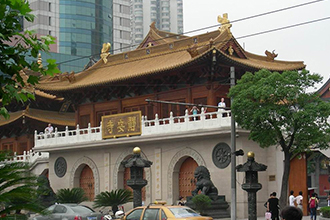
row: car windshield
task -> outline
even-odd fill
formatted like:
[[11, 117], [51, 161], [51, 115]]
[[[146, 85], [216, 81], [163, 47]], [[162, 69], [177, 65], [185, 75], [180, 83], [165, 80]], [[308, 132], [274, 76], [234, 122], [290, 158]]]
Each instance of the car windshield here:
[[175, 207], [177, 208], [169, 208], [169, 209], [173, 214], [176, 218], [184, 218], [186, 217], [201, 216], [193, 210], [189, 208], [179, 207]]
[[93, 211], [93, 210], [88, 207], [82, 206], [73, 206], [71, 207], [74, 212], [76, 213], [85, 214], [89, 214], [95, 211]]

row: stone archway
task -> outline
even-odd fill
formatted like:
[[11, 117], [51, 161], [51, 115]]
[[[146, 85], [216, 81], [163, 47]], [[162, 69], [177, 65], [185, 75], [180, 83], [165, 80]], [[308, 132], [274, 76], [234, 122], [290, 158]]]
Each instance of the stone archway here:
[[186, 148], [176, 153], [171, 160], [168, 170], [168, 194], [167, 199], [168, 204], [174, 204], [178, 198], [179, 196], [179, 174], [180, 168], [183, 162], [189, 157], [190, 157], [194, 160], [195, 160], [199, 167], [200, 165], [205, 166], [206, 164], [204, 160], [200, 154], [196, 151], [190, 148]]
[[89, 166], [89, 167], [92, 171], [94, 179], [94, 195], [98, 195], [100, 192], [100, 178], [98, 170], [96, 164], [89, 158], [84, 156], [84, 157], [78, 159], [73, 166], [71, 170], [70, 181], [70, 188], [79, 187], [80, 185], [80, 176], [82, 171], [86, 165]]
[[[133, 147], [128, 149], [120, 155], [116, 161], [114, 168], [113, 175], [113, 184], [114, 188], [123, 188], [124, 186], [124, 182], [123, 184], [124, 178], [124, 172], [125, 170], [121, 162], [131, 155], [133, 151]], [[150, 203], [151, 199], [151, 184], [152, 186], [151, 179], [151, 168], [147, 168], [145, 169], [144, 170], [145, 174], [145, 178], [148, 182], [149, 183], [145, 186], [145, 190], [146, 204]], [[146, 155], [141, 151], [141, 157], [145, 159], [147, 159]]]

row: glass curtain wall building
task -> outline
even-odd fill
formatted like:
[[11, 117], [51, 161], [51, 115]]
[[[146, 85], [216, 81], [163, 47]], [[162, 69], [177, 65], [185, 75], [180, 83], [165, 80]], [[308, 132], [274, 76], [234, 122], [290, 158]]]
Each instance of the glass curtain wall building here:
[[[56, 57], [59, 63], [65, 63], [65, 65], [60, 65], [61, 71], [72, 71], [68, 68], [75, 66], [72, 70], [76, 72], [80, 70], [81, 71], [88, 62], [91, 56], [98, 60], [103, 43], [110, 42], [113, 46], [113, 32], [112, 28], [113, 24], [113, 0], [29, 0], [30, 6], [33, 11], [33, 13], [36, 17], [33, 23], [24, 21], [24, 29], [31, 30], [35, 30], [39, 36], [44, 35], [50, 35], [56, 38], [56, 44], [51, 46], [51, 56], [52, 58]], [[86, 57], [86, 59], [82, 59], [80, 63], [75, 61], [80, 57]], [[88, 61], [79, 68], [77, 67], [85, 61]], [[43, 55], [43, 60], [50, 57]], [[72, 63], [66, 62], [65, 61], [76, 60]], [[59, 55], [53, 54], [58, 53]]]
[[89, 56], [91, 55], [98, 58], [104, 42], [108, 42], [113, 43], [112, 28], [112, 0], [60, 0], [59, 13], [59, 52], [76, 56], [79, 55]]

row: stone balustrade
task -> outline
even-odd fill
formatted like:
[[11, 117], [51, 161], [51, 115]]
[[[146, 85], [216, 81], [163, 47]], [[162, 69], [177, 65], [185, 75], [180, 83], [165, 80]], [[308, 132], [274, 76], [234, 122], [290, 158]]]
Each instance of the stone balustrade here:
[[32, 164], [36, 162], [38, 160], [48, 160], [49, 156], [49, 153], [45, 152], [35, 152], [31, 150], [29, 151], [25, 152], [24, 150], [23, 155], [17, 155], [15, 151], [14, 155], [11, 160], [6, 160], [6, 162], [26, 162]]
[[148, 121], [146, 117], [142, 117], [142, 136], [147, 135], [152, 135], [172, 133], [185, 132], [203, 129], [209, 129], [223, 127], [230, 127], [231, 123], [231, 111], [220, 111], [216, 112], [204, 113], [204, 109], [202, 107], [202, 113], [195, 115], [189, 115], [187, 109], [184, 116], [180, 116], [174, 117], [172, 111], [170, 114], [170, 118], [159, 119], [157, 113], [154, 120], [149, 120]]
[[[172, 111], [169, 118], [159, 119], [157, 113], [154, 118], [156, 119], [148, 120], [146, 116], [142, 116], [141, 126], [142, 130], [141, 136], [167, 134], [173, 133], [186, 132], [203, 129], [211, 129], [223, 127], [230, 127], [231, 123], [231, 112], [223, 110], [215, 112], [205, 113], [203, 107], [201, 113], [196, 115], [189, 115], [187, 109], [184, 116], [178, 116], [174, 117]], [[42, 133], [37, 134], [35, 130], [35, 147], [38, 148], [45, 146], [68, 145], [72, 144], [93, 142], [102, 140], [102, 124], [98, 127], [92, 127], [89, 123], [88, 128], [80, 129], [78, 124], [75, 130], [68, 130], [67, 126], [65, 131], [58, 131], [56, 127], [54, 132], [50, 134]]]

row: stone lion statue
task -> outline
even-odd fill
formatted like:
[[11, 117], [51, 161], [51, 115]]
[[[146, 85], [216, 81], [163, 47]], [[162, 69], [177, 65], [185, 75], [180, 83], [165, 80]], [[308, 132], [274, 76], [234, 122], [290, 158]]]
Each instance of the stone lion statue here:
[[198, 166], [195, 171], [194, 174], [194, 176], [197, 180], [196, 185], [196, 189], [192, 191], [192, 195], [194, 196], [198, 194], [198, 193], [200, 190], [202, 195], [203, 194], [209, 196], [212, 200], [216, 200], [218, 197], [218, 191], [216, 187], [214, 185], [210, 178], [210, 173], [208, 169], [204, 166]]

